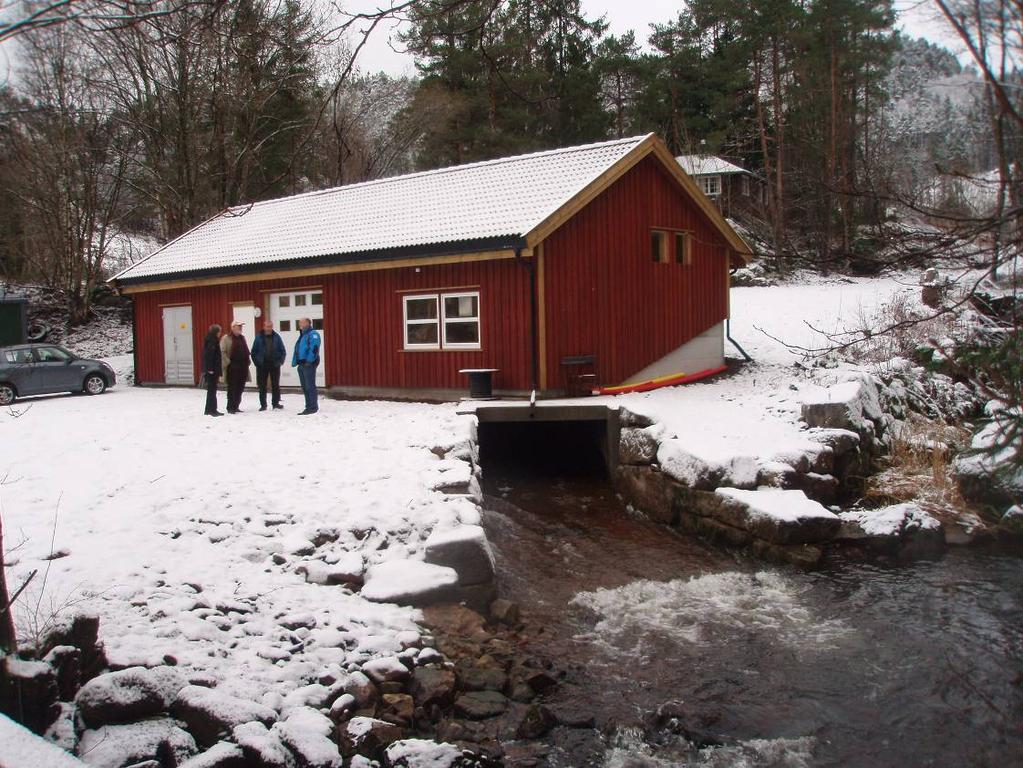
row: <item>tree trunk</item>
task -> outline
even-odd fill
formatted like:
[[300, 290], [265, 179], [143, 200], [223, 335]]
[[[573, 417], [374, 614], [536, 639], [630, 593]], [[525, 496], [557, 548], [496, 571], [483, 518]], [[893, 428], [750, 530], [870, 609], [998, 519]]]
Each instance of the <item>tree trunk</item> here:
[[12, 611], [9, 604], [9, 594], [6, 582], [4, 558], [3, 527], [2, 517], [0, 517], [0, 651], [9, 652], [16, 650], [16, 638]]

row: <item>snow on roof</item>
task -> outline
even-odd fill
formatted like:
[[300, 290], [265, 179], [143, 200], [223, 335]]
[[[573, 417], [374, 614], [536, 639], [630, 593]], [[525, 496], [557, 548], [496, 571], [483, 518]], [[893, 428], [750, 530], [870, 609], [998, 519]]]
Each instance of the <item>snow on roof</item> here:
[[520, 239], [649, 137], [641, 136], [464, 165], [361, 183], [230, 208], [188, 232], [114, 277], [120, 281], [140, 281], [157, 277], [328, 257], [357, 261], [356, 255], [387, 250]]
[[694, 176], [716, 174], [749, 174], [749, 171], [720, 157], [707, 155], [680, 155], [675, 159], [689, 175]]

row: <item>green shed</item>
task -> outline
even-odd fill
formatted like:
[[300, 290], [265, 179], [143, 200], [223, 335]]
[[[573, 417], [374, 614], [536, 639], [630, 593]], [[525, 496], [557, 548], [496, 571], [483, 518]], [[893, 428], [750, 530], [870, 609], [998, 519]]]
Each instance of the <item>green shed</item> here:
[[28, 324], [27, 315], [28, 299], [21, 297], [0, 296], [0, 347], [17, 344], [26, 343]]

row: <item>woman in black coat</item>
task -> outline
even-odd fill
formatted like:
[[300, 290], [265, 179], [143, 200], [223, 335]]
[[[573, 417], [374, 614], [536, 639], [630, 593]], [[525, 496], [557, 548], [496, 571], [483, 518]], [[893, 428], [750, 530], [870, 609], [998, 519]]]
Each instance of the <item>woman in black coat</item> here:
[[214, 323], [209, 329], [204, 341], [203, 352], [203, 369], [207, 393], [205, 415], [214, 416], [224, 415], [217, 410], [217, 385], [221, 367], [221, 352], [219, 342], [222, 327]]

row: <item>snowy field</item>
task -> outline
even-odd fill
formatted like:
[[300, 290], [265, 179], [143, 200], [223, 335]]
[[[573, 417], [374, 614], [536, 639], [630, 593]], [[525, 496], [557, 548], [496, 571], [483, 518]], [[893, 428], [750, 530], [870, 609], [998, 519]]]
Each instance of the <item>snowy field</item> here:
[[[418, 556], [431, 529], [457, 521], [460, 505], [434, 490], [448, 463], [431, 451], [466, 439], [469, 421], [456, 415], [454, 406], [323, 401], [318, 417], [299, 418], [300, 396], [285, 396], [286, 411], [257, 412], [255, 394], [247, 395], [240, 416], [203, 417], [203, 391], [117, 387], [99, 397], [63, 396], [21, 401], [14, 411], [0, 413], [0, 493], [11, 584], [17, 586], [32, 570], [39, 572], [20, 602], [19, 623], [23, 640], [29, 638], [54, 615], [83, 608], [101, 615], [100, 635], [111, 661], [120, 666], [161, 663], [170, 654], [188, 672], [215, 677], [221, 690], [252, 699], [287, 694], [312, 677], [400, 649], [401, 632], [415, 631], [414, 610], [367, 602], [344, 587], [308, 583], [298, 568], [311, 559], [357, 572], [374, 562]], [[131, 358], [113, 360], [124, 371]]]
[[[0, 493], [11, 584], [18, 586], [31, 571], [39, 571], [19, 605], [21, 637], [31, 639], [52, 617], [81, 609], [99, 613], [101, 639], [116, 666], [160, 664], [170, 656], [193, 678], [214, 680], [222, 691], [277, 707], [310, 695], [309, 682], [399, 650], [417, 628], [415, 610], [371, 603], [346, 587], [309, 583], [304, 572], [326, 566], [358, 572], [381, 561], [420, 558], [425, 539], [433, 529], [466, 522], [464, 504], [436, 490], [453, 467], [437, 454], [466, 440], [470, 422], [450, 405], [323, 401], [318, 417], [298, 418], [299, 396], [285, 396], [285, 411], [257, 413], [255, 394], [246, 394], [241, 415], [212, 419], [202, 415], [204, 393], [194, 389], [143, 389], [120, 385], [101, 397], [53, 397], [24, 401], [0, 416]], [[798, 421], [800, 390], [833, 381], [833, 369], [792, 366], [802, 357], [769, 336], [802, 346], [819, 346], [824, 340], [806, 322], [830, 332], [857, 326], [893, 297], [904, 293], [913, 302], [920, 290], [906, 281], [885, 278], [732, 290], [733, 334], [757, 361], [733, 375], [704, 383], [618, 398], [628, 408], [654, 416], [670, 432], [709, 455], [748, 456], [766, 462], [806, 447], [808, 440]], [[130, 356], [111, 359], [122, 383], [130, 369]]]

